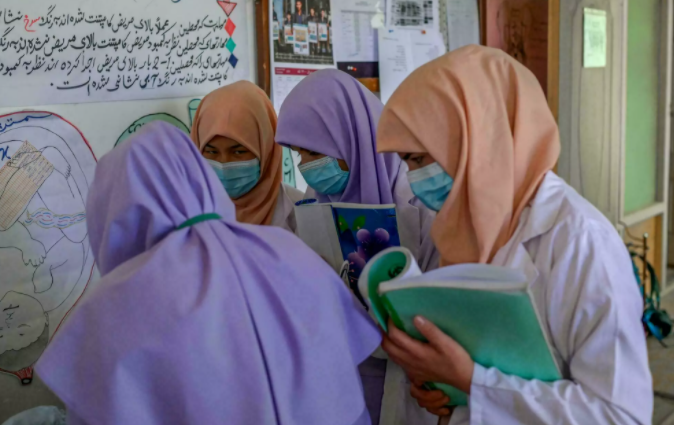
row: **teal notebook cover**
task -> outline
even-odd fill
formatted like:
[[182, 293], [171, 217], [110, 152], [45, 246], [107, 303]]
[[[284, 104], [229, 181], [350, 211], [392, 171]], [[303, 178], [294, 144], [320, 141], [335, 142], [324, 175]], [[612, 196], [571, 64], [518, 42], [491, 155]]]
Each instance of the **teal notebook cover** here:
[[[465, 348], [475, 362], [487, 368], [494, 367], [504, 373], [518, 376], [525, 379], [536, 379], [544, 381], [553, 381], [562, 379], [543, 331], [540, 326], [536, 311], [524, 281], [521, 290], [512, 290], [513, 284], [507, 285], [511, 290], [499, 291], [499, 282], [491, 280], [481, 281], [476, 286], [482, 289], [470, 289], [469, 279], [443, 278], [451, 268], [439, 269], [421, 276], [385, 284], [397, 276], [409, 260], [401, 250], [381, 253], [369, 267], [367, 289], [374, 314], [385, 331], [389, 317], [396, 326], [414, 338], [425, 341], [412, 322], [415, 316], [422, 315], [436, 325]], [[428, 388], [443, 390], [450, 398], [450, 405], [467, 405], [467, 394], [448, 385], [437, 383], [427, 383]], [[477, 265], [474, 270], [480, 271], [499, 272], [494, 266]], [[471, 268], [460, 265], [466, 272]], [[494, 290], [485, 290], [491, 285]]]

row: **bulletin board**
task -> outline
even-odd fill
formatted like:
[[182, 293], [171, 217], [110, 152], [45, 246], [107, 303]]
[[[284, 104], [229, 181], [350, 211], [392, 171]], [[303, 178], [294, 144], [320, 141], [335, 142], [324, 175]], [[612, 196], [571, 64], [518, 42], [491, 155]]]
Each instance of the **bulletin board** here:
[[4, 396], [33, 381], [33, 366], [64, 319], [87, 288], [92, 288], [98, 277], [87, 235], [85, 203], [98, 159], [148, 123], [157, 120], [168, 122], [188, 134], [200, 98], [214, 89], [238, 80], [255, 81], [254, 26], [252, 2], [223, 0], [90, 0], [86, 1], [4, 0], [0, 13], [0, 199], [0, 324], [0, 392]]
[[[552, 113], [557, 117], [559, 84], [559, 0], [476, 0], [478, 4], [480, 19], [480, 38], [482, 44], [503, 49], [515, 57], [532, 70], [539, 80], [547, 96]], [[260, 0], [256, 4], [257, 55], [258, 67], [258, 84], [271, 95], [271, 79], [269, 19], [269, 0]], [[447, 19], [447, 0], [438, 0], [439, 14], [439, 27], [449, 51]], [[373, 92], [379, 92], [379, 78], [361, 78], [360, 82]]]

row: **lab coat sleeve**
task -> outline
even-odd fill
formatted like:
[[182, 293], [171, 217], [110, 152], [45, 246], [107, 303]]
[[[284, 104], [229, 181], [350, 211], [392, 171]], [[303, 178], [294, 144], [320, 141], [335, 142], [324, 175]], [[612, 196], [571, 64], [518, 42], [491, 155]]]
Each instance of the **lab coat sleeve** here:
[[553, 248], [548, 280], [545, 287], [546, 311], [553, 345], [563, 359], [562, 374], [570, 378], [552, 383], [523, 379], [476, 365], [474, 372], [470, 398], [470, 424], [616, 424], [646, 424], [651, 422], [653, 401], [651, 376], [649, 371], [644, 332], [640, 321], [642, 310], [641, 298], [632, 272], [630, 260], [622, 242], [612, 230], [601, 229], [580, 232], [576, 231], [574, 236], [558, 236]]
[[274, 226], [283, 228], [297, 235], [297, 226], [294, 208], [295, 203], [303, 199], [304, 193], [291, 186], [282, 183], [281, 192], [277, 201], [276, 211], [272, 220], [272, 225]]

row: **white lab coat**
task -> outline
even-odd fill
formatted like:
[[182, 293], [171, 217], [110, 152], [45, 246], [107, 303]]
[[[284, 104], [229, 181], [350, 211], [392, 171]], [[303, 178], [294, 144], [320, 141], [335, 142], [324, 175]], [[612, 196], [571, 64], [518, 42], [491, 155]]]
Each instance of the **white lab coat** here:
[[652, 380], [649, 369], [644, 331], [641, 323], [642, 303], [626, 248], [615, 230], [600, 212], [551, 171], [545, 178], [534, 199], [523, 213], [514, 236], [496, 255], [492, 264], [520, 269], [528, 276], [536, 307], [565, 380], [551, 383], [522, 379], [476, 365], [473, 376], [469, 406], [455, 409], [449, 424], [496, 424], [500, 425], [531, 424], [650, 424], [653, 406]]
[[[408, 169], [406, 163], [402, 161], [394, 191], [401, 235], [406, 234], [408, 239], [415, 242], [406, 246], [412, 253], [417, 260], [421, 270], [425, 272], [438, 268], [440, 257], [430, 235], [431, 226], [437, 214], [427, 208], [414, 196], [406, 176]], [[417, 401], [410, 396], [410, 384], [403, 369], [392, 361], [388, 361], [386, 365], [386, 371], [379, 425], [437, 425], [438, 418], [418, 406]], [[387, 358], [386, 354], [379, 348], [374, 356], [380, 358]]]
[[[408, 169], [406, 162], [401, 162], [393, 192], [393, 196], [396, 207], [399, 231], [402, 239], [406, 241], [403, 245], [411, 251], [418, 263], [421, 270], [425, 272], [435, 269], [439, 266], [440, 257], [430, 235], [430, 228], [437, 214], [423, 205], [414, 195], [406, 176]], [[386, 364], [383, 393], [381, 404], [379, 425], [437, 425], [438, 418], [419, 407], [415, 400], [410, 396], [409, 384], [404, 371], [394, 363], [389, 360]], [[387, 359], [386, 353], [379, 348], [372, 356], [379, 359]], [[312, 199], [317, 198], [316, 192], [309, 187], [304, 199]]]
[[277, 202], [271, 224], [273, 226], [282, 228], [296, 234], [297, 227], [294, 209], [294, 204], [304, 198], [304, 193], [297, 189], [282, 182], [281, 189], [278, 195]]
[[[409, 249], [417, 260], [421, 270], [425, 272], [438, 268], [440, 257], [430, 235], [431, 226], [437, 214], [426, 207], [414, 196], [406, 176], [408, 168], [405, 162], [401, 162], [394, 188], [393, 195], [397, 210], [399, 231], [407, 242], [403, 245]], [[379, 425], [437, 425], [438, 418], [419, 407], [415, 400], [410, 396], [409, 384], [404, 371], [395, 363], [387, 361], [384, 382], [384, 392], [381, 404]], [[306, 190], [305, 199], [316, 199], [318, 194], [310, 187]], [[386, 353], [380, 347], [372, 356], [379, 359], [387, 359]]]

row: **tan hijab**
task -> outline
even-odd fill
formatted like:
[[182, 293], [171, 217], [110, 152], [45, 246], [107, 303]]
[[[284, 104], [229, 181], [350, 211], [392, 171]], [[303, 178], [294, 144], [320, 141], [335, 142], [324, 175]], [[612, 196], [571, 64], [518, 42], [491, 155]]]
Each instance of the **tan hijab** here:
[[377, 140], [379, 151], [429, 153], [455, 181], [449, 196], [433, 223], [431, 234], [442, 257], [442, 265], [477, 262], [488, 263], [512, 236], [518, 225], [521, 213], [534, 196], [546, 173], [554, 167], [560, 151], [558, 129], [539, 83], [530, 71], [502, 51], [478, 46], [469, 46], [447, 54], [417, 70], [401, 84], [385, 107], [379, 122]]
[[282, 147], [274, 142], [277, 120], [275, 112], [269, 99], [263, 91], [249, 81], [240, 81], [213, 91], [202, 100], [196, 113], [191, 133], [192, 140], [202, 152], [208, 142], [218, 135], [235, 140], [255, 154], [260, 161], [261, 173], [259, 182], [251, 191], [233, 201], [236, 207], [237, 221], [245, 223], [263, 225], [271, 224], [282, 182]]

